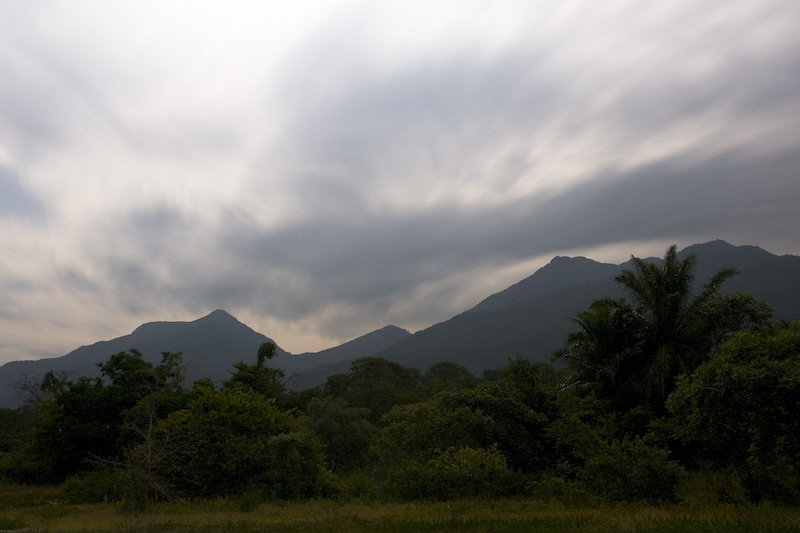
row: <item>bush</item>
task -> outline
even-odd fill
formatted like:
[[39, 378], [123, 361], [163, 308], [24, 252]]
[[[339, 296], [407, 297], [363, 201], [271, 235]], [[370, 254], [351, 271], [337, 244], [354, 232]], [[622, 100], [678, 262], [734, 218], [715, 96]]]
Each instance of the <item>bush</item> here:
[[797, 506], [800, 502], [800, 477], [797, 472], [797, 460], [789, 461], [784, 458], [778, 458], [774, 464], [760, 464], [753, 460], [743, 469], [742, 484], [750, 501], [755, 502], [769, 501], [775, 504]]
[[354, 471], [341, 478], [338, 483], [338, 493], [340, 498], [349, 501], [355, 500], [368, 502], [377, 499], [380, 493], [380, 488], [378, 482], [374, 477], [363, 471]]
[[669, 451], [649, 444], [639, 437], [633, 441], [626, 438], [620, 441], [616, 440], [604, 447], [600, 454], [588, 460], [585, 466], [579, 474], [579, 478], [584, 481], [589, 489], [605, 500], [613, 502], [624, 502], [645, 501], [653, 504], [676, 501], [677, 487], [685, 475], [684, 469], [669, 457]]
[[[274, 402], [257, 393], [239, 388], [219, 391], [202, 390], [186, 409], [173, 413], [157, 427], [157, 449], [171, 449], [157, 466], [157, 472], [174, 494], [189, 497], [234, 497], [254, 486], [265, 499], [292, 499], [325, 495], [330, 473], [325, 469], [322, 447], [314, 435], [303, 432], [297, 421], [289, 414], [275, 407]], [[175, 443], [169, 448], [165, 443]]]
[[693, 375], [683, 378], [668, 402], [668, 406], [675, 416], [677, 434], [685, 444], [695, 450], [695, 455], [719, 468], [732, 468], [741, 473], [743, 483], [750, 501], [769, 500], [778, 503], [797, 504], [800, 500], [800, 419], [797, 415], [800, 410], [800, 321], [776, 324], [766, 332], [741, 332], [713, 351], [708, 359]]
[[679, 490], [679, 500], [691, 507], [700, 506], [708, 507], [723, 504], [743, 504], [747, 502], [746, 490], [743, 485], [741, 477], [734, 469], [716, 470], [711, 470], [705, 467], [700, 470], [688, 473]]
[[72, 476], [65, 481], [64, 486], [65, 500], [69, 503], [81, 504], [88, 503], [98, 503], [106, 501], [119, 501], [127, 499], [131, 494], [131, 483], [125, 472], [109, 468]]
[[440, 499], [468, 498], [477, 497], [495, 497], [510, 493], [519, 488], [520, 481], [508, 467], [505, 458], [495, 445], [488, 449], [462, 448], [450, 448], [429, 463], [429, 467], [432, 471], [433, 478], [438, 481], [437, 486], [433, 487], [431, 496]]
[[467, 447], [458, 448], [452, 447], [428, 460], [409, 459], [395, 463], [388, 473], [385, 486], [390, 496], [405, 499], [445, 500], [461, 498], [494, 497], [511, 494], [519, 491], [523, 484], [525, 478], [509, 469], [502, 453], [493, 445], [490, 449], [479, 449]]

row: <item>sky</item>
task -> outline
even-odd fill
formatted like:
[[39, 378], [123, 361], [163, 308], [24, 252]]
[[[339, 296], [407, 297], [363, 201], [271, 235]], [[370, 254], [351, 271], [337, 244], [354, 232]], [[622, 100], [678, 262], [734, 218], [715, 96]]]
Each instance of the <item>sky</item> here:
[[292, 353], [325, 349], [391, 323], [414, 332], [452, 317], [527, 276], [559, 254], [616, 263], [716, 239], [759, 246], [773, 253], [800, 255], [800, 2], [793, 0], [620, 1], [342, 1], [0, 1], [0, 362], [63, 355], [80, 346], [128, 334], [144, 321], [193, 320], [221, 307]]

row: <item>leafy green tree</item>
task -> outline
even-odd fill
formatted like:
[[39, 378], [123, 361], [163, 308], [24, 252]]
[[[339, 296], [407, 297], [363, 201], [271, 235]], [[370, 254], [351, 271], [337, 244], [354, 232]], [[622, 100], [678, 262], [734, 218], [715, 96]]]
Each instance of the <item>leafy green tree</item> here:
[[286, 393], [281, 381], [285, 374], [282, 370], [268, 367], [266, 363], [276, 355], [276, 346], [270, 342], [260, 344], [257, 354], [257, 360], [255, 365], [249, 365], [243, 362], [234, 363], [235, 370], [223, 386], [227, 389], [242, 386], [270, 398], [282, 399]]
[[736, 273], [734, 269], [725, 269], [717, 273], [695, 295], [693, 287], [696, 258], [693, 254], [679, 260], [674, 244], [668, 250], [661, 265], [633, 257], [634, 269], [624, 271], [616, 279], [629, 298], [596, 300], [588, 310], [573, 319], [580, 328], [568, 336], [566, 348], [556, 355], [565, 359], [574, 372], [576, 385], [593, 391], [598, 397], [610, 399], [615, 409], [623, 411], [639, 405], [649, 406], [656, 413], [664, 413], [664, 401], [675, 386], [678, 376], [690, 373], [705, 360], [710, 349], [737, 330], [762, 328], [770, 319], [771, 312], [767, 306], [748, 295], [721, 295], [718, 290], [719, 286]]
[[602, 298], [593, 302], [587, 310], [572, 319], [581, 328], [567, 335], [568, 347], [556, 355], [567, 360], [579, 392], [592, 391], [600, 398], [611, 398], [618, 405], [635, 405], [639, 400], [639, 383], [636, 376], [626, 372], [624, 367], [640, 357], [638, 334], [639, 323], [633, 308], [623, 299]]
[[775, 325], [769, 332], [741, 332], [714, 350], [708, 361], [702, 364], [693, 375], [682, 378], [667, 404], [675, 417], [674, 429], [693, 450], [699, 460], [709, 461], [719, 468], [733, 467], [743, 472], [751, 497], [756, 500], [766, 498], [794, 504], [800, 502], [800, 421], [797, 415], [800, 411], [800, 321]]
[[557, 415], [553, 394], [544, 383], [542, 373], [544, 365], [534, 364], [522, 358], [516, 358], [500, 371], [500, 378], [494, 381], [482, 382], [472, 389], [459, 389], [443, 392], [435, 397], [435, 402], [449, 409], [466, 408], [475, 413], [484, 413], [491, 421], [481, 430], [483, 447], [493, 444], [502, 452], [511, 468], [528, 473], [537, 472], [548, 466], [553, 459], [554, 442], [547, 429]]
[[[101, 465], [122, 462], [124, 449], [138, 442], [139, 436], [131, 430], [136, 406], [144, 398], [160, 389], [180, 390], [182, 380], [180, 354], [165, 354], [161, 364], [154, 369], [152, 364], [144, 360], [138, 351], [116, 353], [99, 366], [103, 377], [91, 379], [84, 377], [72, 382], [48, 372], [42, 380], [40, 393], [33, 404], [36, 419], [27, 447], [19, 452], [18, 468], [15, 475], [18, 481], [37, 483], [60, 482], [72, 475], [91, 470]], [[163, 402], [160, 406], [162, 413], [172, 409]]]
[[604, 445], [602, 449], [587, 461], [579, 476], [589, 488], [604, 500], [612, 502], [626, 502], [646, 501], [652, 504], [672, 502], [677, 501], [677, 488], [685, 473], [683, 468], [675, 461], [670, 459], [668, 450], [650, 444], [638, 437], [632, 440], [626, 437], [621, 440], [615, 440]]
[[457, 448], [468, 447], [476, 448], [487, 447], [493, 443], [491, 437], [494, 421], [489, 414], [465, 405], [455, 405], [435, 400], [397, 406], [384, 416], [381, 434], [375, 450], [381, 465], [388, 465], [400, 461], [421, 459], [426, 461], [433, 458], [444, 450], [453, 447]]
[[122, 460], [112, 464], [126, 473], [126, 497], [130, 503], [135, 503], [144, 508], [152, 502], [169, 497], [167, 485], [158, 473], [159, 464], [176, 451], [176, 442], [180, 437], [174, 438], [156, 437], [156, 426], [172, 413], [184, 408], [193, 396], [183, 385], [185, 372], [181, 353], [162, 352], [162, 362], [152, 370], [151, 379], [147, 380], [146, 392], [133, 407], [124, 412], [124, 422], [122, 433], [127, 443]]
[[368, 408], [370, 413], [369, 420], [377, 424], [381, 417], [395, 406], [416, 402], [423, 398], [423, 391], [421, 387], [421, 374], [418, 369], [406, 367], [396, 362], [376, 357], [365, 357], [353, 361], [348, 374], [331, 376], [327, 381], [323, 389], [325, 394], [345, 399], [350, 406]]
[[514, 491], [518, 480], [507, 464], [504, 455], [490, 441], [496, 423], [489, 415], [465, 406], [451, 407], [430, 399], [424, 402], [397, 406], [384, 416], [382, 432], [373, 449], [376, 460], [375, 468], [383, 482], [384, 489], [389, 496], [405, 499], [446, 499], [458, 497], [489, 497]]
[[384, 485], [385, 491], [390, 497], [411, 500], [444, 500], [460, 498], [487, 498], [510, 495], [518, 491], [524, 479], [509, 468], [502, 454], [493, 446], [489, 448], [453, 447], [438, 452], [430, 459], [406, 459], [398, 463], [398, 467], [392, 470]]
[[434, 395], [439, 392], [450, 389], [467, 388], [474, 386], [478, 381], [476, 377], [467, 369], [461, 365], [453, 362], [440, 362], [432, 365], [422, 376], [422, 385], [426, 393], [429, 397]]
[[120, 450], [119, 436], [123, 420], [121, 411], [105, 389], [100, 379], [80, 378], [77, 382], [73, 382], [52, 401], [37, 404], [37, 422], [32, 441], [32, 455], [38, 465], [38, 478], [29, 481], [40, 483], [60, 482], [74, 474], [92, 469], [94, 462], [119, 456]]
[[[395, 407], [381, 419], [382, 432], [373, 449], [376, 460], [376, 470], [381, 475], [388, 494], [402, 498], [445, 498], [472, 495], [488, 496], [519, 491], [522, 475], [541, 473], [553, 461], [554, 441], [547, 429], [556, 414], [552, 394], [543, 384], [541, 366], [517, 358], [499, 372], [501, 378], [490, 382], [481, 382], [470, 388], [446, 389], [427, 401]], [[503, 491], [489, 481], [502, 479]]]
[[314, 435], [306, 432], [290, 414], [277, 408], [274, 400], [245, 387], [228, 387], [218, 391], [205, 385], [195, 389], [195, 396], [185, 409], [173, 413], [156, 427], [156, 442], [160, 444], [169, 439], [176, 444], [158, 466], [158, 474], [172, 494], [189, 497], [211, 497], [240, 495], [248, 491], [255, 491], [263, 498], [277, 497], [286, 499], [319, 496], [326, 490], [327, 477], [321, 445]]
[[[2, 465], [2, 459], [6, 454], [18, 452], [24, 445], [24, 441], [31, 430], [35, 419], [35, 414], [30, 406], [25, 406], [12, 410], [13, 409], [0, 408], [0, 465]], [[3, 468], [0, 466], [0, 473]]]
[[317, 435], [325, 446], [325, 451], [328, 467], [333, 473], [343, 473], [362, 466], [366, 463], [367, 453], [378, 432], [377, 428], [368, 419], [370, 412], [367, 408], [350, 407], [343, 398], [336, 398], [327, 396], [313, 398], [307, 405], [306, 416], [303, 420], [308, 427]]

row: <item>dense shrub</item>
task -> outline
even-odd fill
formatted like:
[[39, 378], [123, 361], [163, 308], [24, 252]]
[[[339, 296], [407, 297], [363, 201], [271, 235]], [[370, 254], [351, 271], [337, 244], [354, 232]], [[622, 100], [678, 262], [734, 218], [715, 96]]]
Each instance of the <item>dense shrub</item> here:
[[512, 493], [518, 490], [522, 478], [514, 474], [507, 466], [505, 458], [495, 445], [488, 449], [462, 448], [450, 448], [429, 463], [431, 474], [437, 483], [432, 489], [430, 496], [434, 498], [446, 499], [482, 497], [492, 497]]
[[651, 445], [639, 438], [632, 440], [626, 438], [611, 442], [594, 457], [588, 460], [579, 477], [592, 491], [605, 500], [613, 502], [623, 502], [646, 501], [651, 503], [675, 502], [678, 485], [685, 475], [684, 469], [670, 458], [667, 450]]
[[101, 469], [70, 477], [65, 481], [64, 486], [65, 500], [70, 503], [99, 503], [105, 501], [120, 501], [132, 499], [136, 499], [136, 495], [130, 479], [123, 470], [110, 468]]
[[388, 470], [384, 487], [390, 497], [410, 500], [415, 499], [440, 500], [481, 497], [494, 497], [513, 493], [521, 488], [524, 478], [510, 470], [503, 455], [494, 447], [487, 449], [479, 449], [467, 447], [459, 448], [451, 447], [428, 460], [409, 458], [394, 463]]
[[711, 463], [717, 468], [733, 468], [739, 470], [750, 500], [757, 501], [766, 499], [782, 503], [800, 503], [800, 419], [797, 415], [800, 410], [800, 321], [778, 325], [766, 333], [741, 332], [712, 352], [710, 358], [692, 375], [681, 380], [674, 394], [669, 398], [668, 405], [676, 419], [676, 431], [686, 445], [691, 446], [696, 457]]
[[186, 409], [174, 413], [157, 427], [159, 445], [172, 441], [173, 446], [158, 467], [158, 474], [162, 476], [176, 495], [194, 497], [237, 496], [245, 490], [253, 491], [256, 486], [264, 498], [278, 498], [285, 499], [317, 496], [325, 491], [328, 478], [320, 443], [314, 435], [303, 432], [298, 422], [287, 413], [278, 409], [273, 401], [254, 391], [237, 388], [217, 391], [208, 388], [201, 391]]

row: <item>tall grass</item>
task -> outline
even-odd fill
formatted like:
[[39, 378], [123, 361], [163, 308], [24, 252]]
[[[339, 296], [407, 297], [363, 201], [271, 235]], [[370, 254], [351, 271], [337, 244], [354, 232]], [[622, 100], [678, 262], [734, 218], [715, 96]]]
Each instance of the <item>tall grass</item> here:
[[0, 530], [26, 529], [41, 532], [119, 532], [152, 533], [185, 531], [214, 532], [303, 532], [316, 533], [361, 531], [412, 532], [504, 532], [531, 531], [554, 532], [692, 532], [800, 531], [800, 509], [767, 506], [705, 505], [681, 505], [654, 507], [642, 505], [622, 506], [574, 506], [550, 501], [527, 499], [496, 499], [425, 503], [347, 503], [324, 500], [311, 500], [283, 503], [263, 503], [246, 513], [235, 500], [185, 501], [155, 504], [145, 512], [128, 511], [122, 504], [70, 505], [60, 503], [58, 490], [0, 486]]

